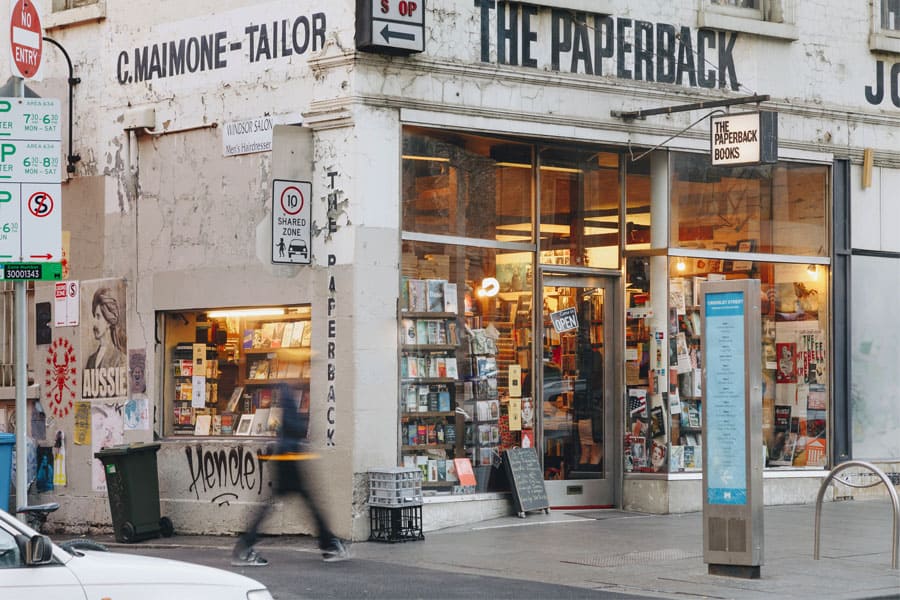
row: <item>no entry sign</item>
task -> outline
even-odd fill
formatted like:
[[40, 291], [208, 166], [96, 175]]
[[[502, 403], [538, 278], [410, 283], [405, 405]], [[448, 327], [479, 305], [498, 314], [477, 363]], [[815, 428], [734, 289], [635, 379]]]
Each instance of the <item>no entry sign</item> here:
[[17, 0], [11, 2], [10, 27], [9, 35], [12, 75], [26, 79], [33, 78], [40, 68], [43, 46], [42, 28], [40, 15], [37, 8], [32, 0]]

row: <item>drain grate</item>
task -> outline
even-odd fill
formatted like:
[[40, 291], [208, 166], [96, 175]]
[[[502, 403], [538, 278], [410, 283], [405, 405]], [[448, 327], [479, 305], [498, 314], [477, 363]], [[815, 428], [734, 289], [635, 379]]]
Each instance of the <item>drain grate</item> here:
[[690, 552], [679, 549], [662, 549], [660, 550], [633, 552], [624, 554], [604, 555], [591, 555], [581, 560], [565, 560], [560, 562], [597, 567], [617, 567], [655, 562], [702, 558], [702, 553]]

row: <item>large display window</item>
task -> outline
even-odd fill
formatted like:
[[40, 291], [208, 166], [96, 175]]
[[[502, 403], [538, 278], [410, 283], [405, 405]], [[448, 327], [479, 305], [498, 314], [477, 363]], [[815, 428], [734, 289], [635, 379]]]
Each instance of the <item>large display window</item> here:
[[309, 403], [311, 314], [309, 305], [291, 306], [217, 309], [171, 312], [163, 315], [165, 325], [166, 371], [164, 386], [165, 409], [164, 430], [167, 435], [204, 436], [276, 436], [282, 421], [282, 394], [295, 394], [300, 411], [309, 414]]
[[632, 255], [627, 262], [626, 315], [626, 380], [627, 391], [624, 468], [626, 472], [701, 471], [702, 416], [702, 337], [699, 299], [702, 282], [748, 278], [761, 280], [762, 422], [767, 467], [827, 467], [830, 386], [828, 333], [829, 289], [829, 170], [828, 166], [785, 163], [727, 169], [710, 168], [708, 155], [670, 153], [669, 247], [649, 250], [645, 256]]
[[522, 383], [531, 370], [533, 271], [533, 253], [408, 241], [403, 244], [400, 298], [400, 387], [399, 391], [401, 464], [422, 469], [425, 488], [450, 490], [459, 483], [456, 459], [466, 459], [474, 468], [480, 486], [486, 486], [491, 467], [499, 463], [500, 454], [508, 448], [534, 444], [534, 406]]

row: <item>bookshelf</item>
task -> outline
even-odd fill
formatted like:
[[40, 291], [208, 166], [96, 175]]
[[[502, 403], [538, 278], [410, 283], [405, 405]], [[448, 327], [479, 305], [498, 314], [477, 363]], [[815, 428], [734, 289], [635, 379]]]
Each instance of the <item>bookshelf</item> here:
[[[448, 464], [453, 458], [463, 455], [462, 418], [457, 412], [457, 387], [459, 383], [459, 366], [457, 354], [460, 341], [457, 313], [452, 311], [455, 301], [454, 297], [449, 303], [433, 301], [423, 304], [417, 308], [440, 308], [441, 310], [402, 311], [399, 318], [400, 378], [400, 453], [403, 466], [420, 468], [423, 472], [423, 488], [451, 488], [454, 484], [452, 473], [448, 479]], [[442, 293], [455, 294], [452, 286], [447, 290], [442, 280], [440, 286], [432, 282], [422, 284], [427, 288], [430, 284], [433, 293], [439, 287]], [[413, 280], [411, 292], [414, 296], [420, 280]]]

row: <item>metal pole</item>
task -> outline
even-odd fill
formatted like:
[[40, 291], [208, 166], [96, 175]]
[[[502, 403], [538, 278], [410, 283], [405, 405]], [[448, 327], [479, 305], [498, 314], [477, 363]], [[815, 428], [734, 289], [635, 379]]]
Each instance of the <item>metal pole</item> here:
[[[15, 320], [15, 351], [16, 363], [15, 374], [16, 396], [16, 507], [28, 505], [27, 492], [28, 479], [27, 466], [27, 447], [26, 442], [28, 425], [27, 414], [27, 327], [26, 282], [16, 280], [14, 284]], [[25, 88], [24, 79], [14, 77], [15, 97], [25, 98]], [[25, 521], [25, 515], [19, 515], [20, 520]]]

